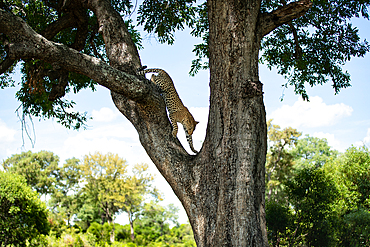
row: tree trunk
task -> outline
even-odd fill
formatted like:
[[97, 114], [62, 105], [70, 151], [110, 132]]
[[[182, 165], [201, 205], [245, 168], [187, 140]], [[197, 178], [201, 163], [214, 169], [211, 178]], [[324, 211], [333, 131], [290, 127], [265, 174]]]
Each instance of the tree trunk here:
[[[264, 206], [264, 180], [267, 131], [262, 89], [258, 74], [258, 53], [262, 37], [277, 27], [304, 14], [312, 5], [311, 0], [302, 0], [289, 4], [269, 13], [260, 13], [260, 0], [208, 0], [210, 87], [210, 106], [206, 137], [198, 155], [189, 155], [182, 146], [178, 139], [172, 136], [172, 128], [167, 115], [164, 102], [157, 88], [143, 77], [136, 75], [135, 71], [142, 66], [135, 46], [120, 15], [113, 9], [109, 0], [81, 0], [81, 4], [94, 12], [98, 20], [99, 30], [103, 36], [110, 65], [106, 64], [98, 59], [76, 51], [63, 45], [52, 42], [35, 32], [21, 19], [0, 9], [0, 33], [6, 34], [10, 41], [8, 54], [10, 59], [18, 59], [37, 58], [66, 70], [86, 75], [101, 85], [111, 90], [112, 99], [119, 110], [134, 126], [138, 132], [141, 144], [184, 206], [192, 226], [196, 242], [199, 247], [238, 246], [268, 247]], [[133, 225], [131, 220], [130, 225], [133, 231]]]
[[113, 219], [111, 223], [112, 225], [112, 229], [110, 235], [110, 241], [112, 244], [115, 240], [115, 228], [114, 221]]
[[209, 53], [210, 57], [210, 88], [211, 92], [209, 120], [207, 128], [207, 133], [202, 152], [199, 159], [199, 184], [197, 189], [196, 210], [192, 218], [193, 228], [197, 236], [197, 242], [199, 246], [267, 246], [267, 239], [264, 209], [264, 169], [266, 150], [266, 139], [267, 131], [261, 84], [258, 75], [258, 54], [260, 39], [256, 33], [256, 29], [259, 6], [255, 1], [216, 1], [210, 0], [208, 4], [208, 12], [210, 23]]
[[133, 222], [130, 216], [129, 215], [130, 230], [130, 236], [132, 241], [136, 240], [135, 239], [135, 236]]

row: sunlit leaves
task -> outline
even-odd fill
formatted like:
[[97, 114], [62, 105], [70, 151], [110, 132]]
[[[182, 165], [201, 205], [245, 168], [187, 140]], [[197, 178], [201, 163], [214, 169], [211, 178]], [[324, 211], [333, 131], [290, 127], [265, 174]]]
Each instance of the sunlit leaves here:
[[60, 171], [58, 167], [59, 157], [55, 155], [51, 152], [45, 151], [41, 151], [37, 153], [33, 153], [30, 151], [26, 152], [22, 152], [21, 154], [17, 154], [13, 155], [9, 158], [2, 162], [2, 166], [6, 172], [19, 174], [25, 177], [28, 185], [41, 194], [49, 194], [53, 193], [55, 189], [60, 178]]
[[339, 152], [330, 148], [326, 139], [322, 139], [315, 137], [311, 137], [306, 134], [305, 138], [300, 139], [296, 144], [295, 148], [292, 150], [292, 154], [295, 156], [297, 168], [310, 167], [321, 167], [325, 164], [330, 160], [336, 158]]
[[281, 130], [279, 125], [272, 125], [272, 119], [270, 119], [267, 124], [268, 132], [268, 150], [266, 160], [266, 193], [268, 201], [273, 200], [281, 200], [285, 196], [283, 192], [283, 184], [286, 180], [292, 176], [293, 172], [294, 157], [290, 151], [294, 147], [298, 140], [301, 135], [302, 134], [295, 129], [290, 127], [285, 128]]
[[0, 242], [2, 246], [26, 246], [27, 242], [31, 242], [32, 239], [36, 239], [42, 237], [41, 233], [46, 235], [49, 231], [49, 224], [47, 220], [47, 210], [45, 205], [38, 197], [37, 193], [30, 188], [26, 183], [26, 181], [21, 175], [0, 171]]

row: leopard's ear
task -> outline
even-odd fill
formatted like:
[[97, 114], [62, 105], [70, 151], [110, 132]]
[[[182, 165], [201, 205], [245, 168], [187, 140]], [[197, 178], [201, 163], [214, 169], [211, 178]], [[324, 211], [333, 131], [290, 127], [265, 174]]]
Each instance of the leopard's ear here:
[[197, 121], [195, 121], [195, 125], [196, 125], [200, 122]]

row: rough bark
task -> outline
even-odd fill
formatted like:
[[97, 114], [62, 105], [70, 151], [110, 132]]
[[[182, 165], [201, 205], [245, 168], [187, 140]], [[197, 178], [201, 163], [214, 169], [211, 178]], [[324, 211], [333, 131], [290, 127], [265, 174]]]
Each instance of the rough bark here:
[[99, 24], [99, 30], [103, 35], [109, 60], [109, 65], [97, 58], [86, 55], [66, 46], [52, 42], [34, 31], [22, 20], [0, 9], [0, 32], [9, 36], [9, 59], [17, 59], [38, 58], [58, 68], [79, 73], [88, 76], [101, 85], [111, 90], [114, 103], [119, 110], [134, 126], [138, 132], [141, 144], [182, 203], [190, 220], [198, 246], [268, 246], [267, 239], [264, 206], [264, 179], [267, 132], [262, 87], [258, 74], [258, 54], [261, 38], [275, 28], [303, 14], [310, 7], [311, 1], [305, 0], [290, 4], [270, 13], [260, 14], [260, 0], [208, 0], [210, 38], [209, 43], [210, 67], [210, 107], [206, 138], [198, 155], [189, 155], [184, 149], [178, 139], [173, 137], [170, 123], [166, 113], [164, 102], [156, 88], [145, 79], [135, 75], [135, 70], [141, 66], [139, 55], [119, 14], [113, 9], [108, 0], [90, 0], [80, 2], [96, 14]]

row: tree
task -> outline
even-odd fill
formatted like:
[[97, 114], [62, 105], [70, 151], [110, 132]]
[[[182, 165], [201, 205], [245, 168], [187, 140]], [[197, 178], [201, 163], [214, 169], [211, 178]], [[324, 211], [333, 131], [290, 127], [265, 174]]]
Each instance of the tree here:
[[68, 227], [70, 225], [72, 216], [77, 213], [78, 201], [76, 197], [78, 192], [80, 188], [79, 183], [82, 175], [81, 170], [79, 165], [80, 159], [72, 158], [66, 160], [66, 162], [60, 170], [60, 178], [54, 191], [51, 196], [51, 200], [49, 202], [53, 209], [59, 211], [64, 211], [66, 218]]
[[[338, 203], [337, 210], [340, 217], [338, 240], [341, 246], [370, 246], [370, 230], [369, 226], [370, 220], [370, 166], [370, 151], [364, 146], [362, 147], [351, 147], [347, 149], [345, 153], [334, 162], [328, 165], [327, 169], [331, 169], [332, 173], [336, 175], [338, 186], [340, 189], [341, 199]], [[332, 169], [334, 165], [336, 169]]]
[[[119, 200], [126, 194], [124, 182], [124, 178], [126, 175], [127, 169], [126, 160], [124, 160], [117, 155], [110, 153], [103, 155], [97, 151], [95, 154], [86, 155], [81, 166], [82, 176], [86, 184], [82, 190], [83, 193], [87, 194], [88, 204], [94, 204], [99, 209], [101, 218], [101, 224], [107, 223], [114, 225], [114, 216], [119, 210], [118, 203], [123, 202]], [[113, 226], [111, 237], [111, 242], [114, 242], [114, 228]]]
[[323, 169], [312, 167], [314, 168], [305, 168], [301, 170], [290, 180], [286, 183], [289, 202], [294, 210], [294, 223], [289, 242], [289, 246], [296, 246], [299, 242], [303, 242], [307, 246], [330, 246], [333, 242], [335, 231], [333, 230], [334, 218], [333, 208], [335, 202], [338, 198], [338, 192], [335, 184], [331, 177], [327, 175]]
[[292, 151], [292, 153], [295, 157], [297, 165], [297, 168], [307, 167], [311, 167], [313, 166], [317, 167], [321, 167], [327, 162], [331, 159], [335, 159], [338, 154], [338, 150], [332, 150], [325, 138], [310, 137], [308, 134], [306, 137], [298, 140], [297, 144]]
[[280, 246], [285, 240], [285, 244], [290, 243], [286, 240], [289, 240], [289, 233], [288, 229], [292, 227], [293, 220], [293, 216], [289, 209], [289, 207], [287, 203], [272, 201], [268, 200], [266, 204], [266, 219], [268, 234], [269, 239], [272, 246]]
[[144, 235], [144, 239], [140, 240], [150, 242], [154, 241], [160, 237], [170, 233], [169, 223], [172, 223], [178, 225], [177, 219], [177, 215], [178, 209], [171, 204], [166, 207], [164, 207], [153, 201], [149, 202], [150, 203], [145, 203], [136, 228], [138, 230], [140, 235]]
[[21, 175], [25, 177], [27, 181], [27, 184], [31, 186], [35, 190], [39, 193], [44, 195], [53, 193], [55, 191], [58, 181], [61, 180], [59, 166], [58, 168], [59, 157], [55, 155], [51, 152], [45, 151], [41, 151], [37, 153], [33, 153], [30, 151], [26, 152], [22, 152], [21, 154], [17, 154], [13, 155], [9, 158], [3, 161], [2, 165], [5, 170], [11, 173], [16, 173]]
[[14, 68], [15, 61], [24, 61], [22, 71], [24, 75], [17, 97], [21, 102], [23, 116], [31, 115], [57, 119], [61, 124], [71, 128], [80, 128], [87, 119], [86, 115], [68, 110], [75, 104], [62, 98], [69, 91], [77, 92], [83, 88], [95, 88], [97, 84], [109, 89], [116, 106], [136, 128], [142, 145], [158, 169], [169, 183], [186, 210], [198, 246], [267, 246], [267, 238], [264, 209], [266, 138], [267, 134], [262, 84], [259, 80], [258, 65], [260, 59], [271, 67], [277, 67], [279, 73], [287, 78], [287, 86], [292, 85], [297, 93], [306, 99], [305, 83], [311, 86], [332, 81], [336, 94], [341, 89], [349, 86], [350, 74], [342, 71], [341, 66], [354, 56], [363, 56], [369, 51], [369, 44], [360, 40], [357, 29], [351, 25], [349, 20], [357, 15], [369, 18], [367, 10], [369, 1], [339, 0], [335, 1], [307, 0], [288, 1], [280, 0], [209, 0], [205, 3], [197, 6], [194, 0], [144, 0], [138, 10], [138, 22], [148, 31], [156, 34], [160, 42], [174, 43], [173, 31], [189, 26], [193, 29], [192, 34], [203, 39], [204, 43], [196, 46], [195, 51], [199, 58], [193, 63], [194, 73], [199, 68], [210, 67], [210, 103], [207, 133], [200, 152], [196, 156], [187, 154], [178, 139], [173, 137], [164, 102], [158, 89], [143, 77], [136, 75], [136, 70], [142, 66], [136, 44], [140, 39], [128, 20], [125, 24], [121, 16], [131, 12], [131, 1], [88, 0], [72, 1], [1, 1], [0, 19], [1, 47], [1, 72], [4, 76], [0, 87], [14, 86], [6, 75]]
[[301, 135], [297, 130], [290, 127], [285, 128], [282, 130], [280, 130], [280, 126], [272, 124], [272, 118], [267, 122], [268, 136], [268, 150], [266, 160], [266, 185], [267, 199], [269, 202], [272, 198], [275, 200], [282, 199], [283, 195], [281, 187], [286, 180], [290, 178], [292, 174], [294, 161], [294, 157], [291, 152], [290, 149], [294, 147], [298, 140]]
[[34, 239], [40, 238], [42, 234], [46, 235], [49, 231], [49, 223], [47, 219], [48, 213], [45, 204], [38, 198], [38, 194], [27, 185], [25, 177], [7, 172], [0, 171], [0, 246], [26, 246], [27, 242], [31, 244]]
[[143, 208], [146, 195], [150, 194], [157, 198], [160, 196], [156, 188], [152, 188], [151, 183], [154, 178], [151, 174], [147, 173], [148, 168], [148, 164], [136, 164], [132, 170], [133, 175], [126, 177], [123, 184], [120, 186], [124, 186], [124, 190], [125, 192], [120, 195], [116, 203], [120, 210], [127, 213], [130, 226], [131, 235], [131, 239], [133, 242], [135, 238], [134, 227], [134, 222], [137, 217], [141, 215]]

